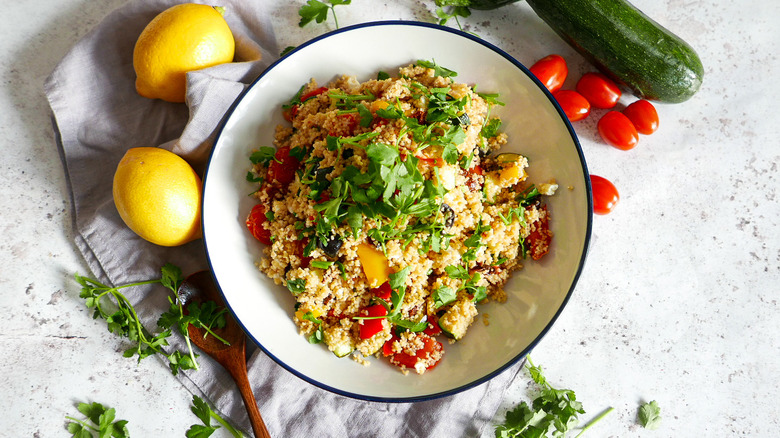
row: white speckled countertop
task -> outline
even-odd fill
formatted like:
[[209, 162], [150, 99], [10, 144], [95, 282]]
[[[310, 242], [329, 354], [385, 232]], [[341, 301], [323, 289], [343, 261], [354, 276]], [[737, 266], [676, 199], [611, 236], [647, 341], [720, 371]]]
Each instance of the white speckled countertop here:
[[[634, 4], [695, 46], [707, 71], [702, 89], [691, 101], [677, 105], [658, 105], [662, 126], [656, 134], [642, 137], [635, 150], [625, 152], [609, 147], [597, 137], [594, 116], [575, 125], [591, 172], [610, 178], [620, 190], [622, 200], [613, 214], [595, 217], [591, 249], [583, 275], [564, 313], [532, 355], [554, 385], [574, 389], [586, 410], [585, 421], [611, 405], [616, 410], [587, 433], [594, 437], [778, 436], [780, 409], [776, 400], [780, 370], [780, 232], [778, 98], [780, 2], [773, 0], [719, 1], [635, 0]], [[85, 309], [71, 274], [88, 272], [73, 243], [71, 204], [41, 84], [68, 49], [123, 0], [18, 0], [4, 8], [4, 24], [0, 30], [0, 67], [3, 79], [0, 100], [1, 223], [0, 280], [0, 391], [8, 403], [0, 420], [0, 437], [66, 437], [65, 415], [75, 415], [77, 401], [97, 401], [115, 407], [135, 437], [181, 436], [197, 420], [189, 411], [190, 395], [159, 360], [146, 360], [139, 365], [121, 357], [122, 343]], [[569, 88], [589, 66], [521, 3], [495, 12], [476, 12], [463, 22], [471, 29], [528, 65], [548, 53], [560, 53], [570, 62]], [[358, 0], [338, 11], [341, 26], [377, 19], [430, 19], [429, 2]], [[328, 29], [326, 25], [298, 29], [296, 11], [302, 1], [278, 2], [274, 24], [279, 46], [295, 45]], [[643, 430], [634, 421], [639, 403], [657, 399], [664, 421], [658, 431]], [[503, 410], [528, 397], [525, 384], [512, 389], [495, 421], [503, 419]]]

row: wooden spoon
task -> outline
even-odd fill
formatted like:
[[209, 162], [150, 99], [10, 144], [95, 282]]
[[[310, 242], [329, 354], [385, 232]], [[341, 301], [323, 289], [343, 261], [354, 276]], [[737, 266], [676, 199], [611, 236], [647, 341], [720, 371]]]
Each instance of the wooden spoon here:
[[[226, 326], [213, 331], [231, 344], [229, 346], [212, 336], [204, 337], [205, 331], [190, 325], [188, 329], [191, 341], [205, 353], [213, 358], [227, 370], [236, 383], [247, 410], [254, 434], [258, 438], [271, 438], [262, 418], [248, 378], [246, 362], [246, 337], [242, 330], [230, 314], [226, 313]], [[186, 278], [179, 288], [179, 298], [186, 304], [192, 301], [213, 301], [220, 306], [225, 305], [209, 271], [199, 271]]]

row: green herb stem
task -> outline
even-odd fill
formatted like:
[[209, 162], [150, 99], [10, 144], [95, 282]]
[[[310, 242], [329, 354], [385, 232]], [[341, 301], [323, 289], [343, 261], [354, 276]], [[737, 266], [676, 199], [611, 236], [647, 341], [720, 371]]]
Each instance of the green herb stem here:
[[580, 437], [583, 433], [595, 424], [601, 420], [613, 411], [614, 411], [614, 407], [609, 407], [585, 425], [581, 430], [575, 437], [576, 438]]

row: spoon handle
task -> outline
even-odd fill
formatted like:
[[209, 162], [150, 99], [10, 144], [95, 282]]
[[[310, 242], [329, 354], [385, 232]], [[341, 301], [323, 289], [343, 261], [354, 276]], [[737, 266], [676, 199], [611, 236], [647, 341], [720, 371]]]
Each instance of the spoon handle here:
[[256, 438], [271, 438], [269, 433], [263, 420], [249, 381], [246, 363], [242, 348], [238, 354], [229, 354], [229, 357], [224, 357], [224, 361], [231, 362], [228, 364], [223, 364], [233, 378], [238, 388], [244, 402], [253, 431]]
[[241, 395], [244, 401], [252, 428], [256, 438], [271, 438], [269, 433], [263, 420], [250, 384], [247, 373], [246, 365], [244, 362], [242, 369], [235, 369], [235, 373], [231, 372]]

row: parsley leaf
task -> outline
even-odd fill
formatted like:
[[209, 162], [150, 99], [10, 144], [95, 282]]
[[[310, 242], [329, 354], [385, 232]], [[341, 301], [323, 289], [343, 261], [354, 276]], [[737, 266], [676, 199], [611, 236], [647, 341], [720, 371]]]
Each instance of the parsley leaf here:
[[638, 418], [640, 425], [647, 429], [654, 430], [659, 428], [661, 420], [660, 408], [655, 400], [647, 402], [640, 405], [638, 413]]
[[262, 146], [257, 150], [253, 152], [250, 156], [250, 161], [254, 164], [261, 164], [264, 166], [268, 166], [271, 161], [274, 160], [276, 149], [272, 147], [266, 146]]
[[67, 425], [68, 432], [72, 434], [72, 437], [83, 438], [94, 438], [93, 432], [97, 432], [99, 437], [129, 438], [129, 433], [126, 426], [128, 422], [125, 420], [114, 421], [116, 413], [115, 408], [108, 408], [96, 402], [89, 404], [80, 402], [77, 406], [78, 411], [83, 414], [86, 418], [82, 420], [67, 416], [65, 418], [70, 421]]
[[194, 394], [191, 408], [191, 411], [202, 421], [202, 425], [195, 424], [189, 428], [185, 435], [188, 438], [207, 438], [222, 426], [217, 425], [211, 426], [211, 419], [215, 419], [219, 423], [227, 429], [234, 438], [242, 438], [245, 436], [234, 428], [225, 420], [212, 410], [204, 400]]
[[439, 65], [434, 61], [419, 60], [415, 63], [419, 66], [433, 69], [436, 76], [440, 76], [444, 78], [453, 77], [457, 76], [457, 73], [454, 71], [446, 68]]
[[306, 281], [305, 279], [297, 279], [287, 280], [287, 287], [293, 294], [297, 295], [305, 291]]
[[432, 298], [434, 299], [434, 307], [438, 309], [439, 308], [456, 300], [457, 295], [455, 290], [448, 286], [442, 286], [434, 290], [432, 294]]
[[329, 10], [332, 12], [336, 29], [339, 29], [338, 20], [335, 11], [335, 6], [340, 5], [346, 5], [351, 3], [351, 0], [327, 0], [328, 5], [324, 1], [314, 0], [309, 0], [305, 5], [301, 6], [298, 12], [301, 18], [299, 22], [299, 27], [303, 27], [312, 21], [316, 21], [316, 23], [321, 23], [326, 20]]

